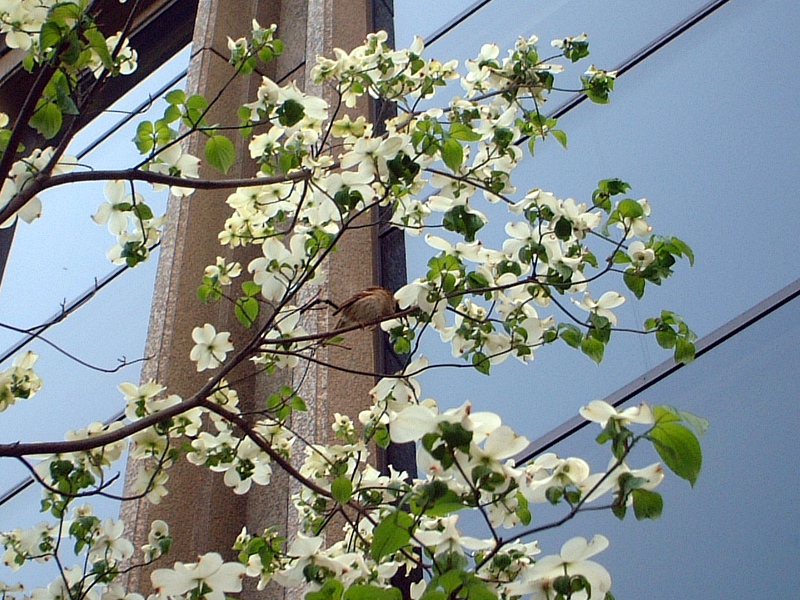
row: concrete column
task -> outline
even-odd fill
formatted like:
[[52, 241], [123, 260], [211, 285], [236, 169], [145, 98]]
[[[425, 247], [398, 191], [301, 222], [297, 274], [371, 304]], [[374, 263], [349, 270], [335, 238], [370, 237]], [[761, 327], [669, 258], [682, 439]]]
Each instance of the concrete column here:
[[[228, 191], [197, 191], [187, 199], [172, 198], [169, 207], [169, 225], [162, 244], [146, 354], [155, 357], [146, 363], [142, 378], [166, 384], [170, 392], [189, 396], [206, 381], [207, 373], [197, 373], [189, 358], [192, 328], [208, 321], [232, 332], [232, 339], [237, 347], [247, 339], [248, 332], [239, 327], [227, 302], [204, 306], [195, 297], [204, 270], [219, 254], [246, 264], [258, 249], [247, 255], [220, 247], [214, 233], [220, 231], [231, 209], [225, 204]], [[269, 76], [278, 81], [294, 79], [310, 93], [325, 95], [327, 91], [307, 80], [308, 68], [317, 54], [332, 55], [332, 47], [350, 48], [361, 43], [372, 27], [372, 0], [289, 0], [266, 2], [255, 0], [199, 0], [187, 93], [202, 93], [210, 99], [226, 84], [233, 72], [224, 57], [228, 57], [227, 37], [248, 36], [253, 17], [263, 25], [279, 23], [278, 33], [287, 50], [270, 68]], [[278, 525], [291, 539], [295, 514], [290, 501], [293, 488], [287, 477], [276, 470], [273, 482], [265, 488], [255, 486], [247, 496], [236, 496], [222, 484], [221, 476], [183, 462], [169, 469], [168, 496], [157, 506], [145, 501], [124, 504], [122, 512], [137, 545], [145, 544], [151, 521], [161, 518], [169, 523], [176, 541], [168, 560], [194, 561], [203, 552], [230, 548], [242, 525], [259, 534], [267, 525]], [[308, 402], [309, 412], [295, 417], [292, 424], [304, 438], [324, 443], [329, 437], [333, 412], [342, 412], [355, 417], [367, 404], [369, 389], [375, 384], [372, 377], [356, 376], [311, 365], [311, 369], [267, 377], [252, 377], [236, 387], [246, 407], [257, 408], [278, 385], [302, 382], [300, 393]], [[340, 303], [354, 293], [380, 281], [377, 229], [371, 226], [349, 233], [326, 265], [327, 283], [320, 296]], [[371, 373], [380, 371], [377, 333], [358, 331], [347, 335], [344, 348], [331, 348], [323, 359], [348, 368]], [[235, 126], [237, 107], [253, 99], [261, 78], [255, 73], [250, 79], [237, 78], [223, 94], [208, 121]], [[226, 177], [248, 177], [257, 171], [248, 158], [247, 142], [233, 132], [229, 135], [242, 159]], [[330, 311], [317, 311], [304, 324], [310, 331], [324, 331], [333, 327]], [[149, 572], [137, 571], [132, 574], [128, 590], [146, 593], [150, 590]], [[202, 139], [190, 141], [188, 151], [202, 157]], [[201, 178], [221, 177], [210, 169], [202, 168]], [[267, 597], [283, 597], [282, 589], [268, 590]], [[385, 16], [386, 0], [378, 0], [379, 13]], [[136, 464], [129, 465], [128, 481], [136, 475]], [[366, 103], [359, 109], [363, 114], [370, 110]], [[245, 596], [256, 595], [253, 589], [245, 591]]]

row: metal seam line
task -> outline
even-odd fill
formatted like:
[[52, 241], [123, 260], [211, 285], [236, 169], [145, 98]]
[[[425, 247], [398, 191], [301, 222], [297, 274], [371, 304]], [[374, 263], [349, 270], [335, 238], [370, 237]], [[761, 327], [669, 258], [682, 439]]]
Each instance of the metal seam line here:
[[[800, 296], [800, 278], [785, 287], [699, 340], [696, 345], [696, 358], [698, 359], [767, 316]], [[668, 359], [610, 395], [604, 400], [616, 408], [686, 366], [680, 363], [675, 363], [673, 359]], [[590, 422], [579, 416], [576, 416], [534, 441], [531, 445], [533, 449], [528, 451], [517, 460], [517, 465], [528, 461], [587, 426]]]
[[[619, 77], [664, 47], [707, 17], [719, 8], [728, 3], [731, 0], [713, 0], [708, 3], [638, 50], [611, 70], [617, 72]], [[576, 93], [556, 108], [549, 116], [557, 118], [565, 114], [587, 99], [586, 95], [582, 93]]]

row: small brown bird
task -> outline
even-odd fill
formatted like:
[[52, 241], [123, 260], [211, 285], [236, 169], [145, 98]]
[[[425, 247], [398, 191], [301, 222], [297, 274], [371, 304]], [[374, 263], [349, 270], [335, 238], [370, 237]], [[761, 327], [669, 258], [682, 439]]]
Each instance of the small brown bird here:
[[[391, 292], [380, 286], [371, 286], [354, 295], [340, 305], [333, 315], [341, 315], [335, 327], [337, 329], [356, 324], [363, 328], [367, 325], [379, 319], [389, 317], [395, 313], [395, 300]], [[373, 329], [376, 325], [372, 324], [369, 329]]]

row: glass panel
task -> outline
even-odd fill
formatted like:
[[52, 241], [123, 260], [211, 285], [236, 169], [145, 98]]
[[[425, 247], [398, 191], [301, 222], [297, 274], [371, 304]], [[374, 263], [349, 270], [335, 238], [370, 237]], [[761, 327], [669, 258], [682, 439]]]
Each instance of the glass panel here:
[[[61, 439], [67, 429], [84, 427], [93, 420], [104, 421], [112, 417], [117, 408], [110, 400], [120, 398], [116, 386], [123, 381], [138, 381], [140, 368], [138, 362], [111, 375], [97, 369], [114, 370], [123, 358], [132, 361], [142, 358], [149, 314], [150, 295], [141, 291], [152, 289], [157, 263], [157, 252], [148, 262], [117, 279], [91, 299], [89, 308], [82, 308], [42, 335], [51, 345], [37, 339], [11, 357], [29, 349], [40, 355], [36, 368], [44, 383], [42, 390], [32, 400], [20, 402], [3, 414], [3, 442]], [[116, 241], [104, 226], [96, 226], [88, 220], [103, 200], [103, 183], [74, 185], [42, 193], [43, 216], [32, 225], [18, 224], [0, 294], [0, 323], [20, 328], [34, 327], [48, 320], [115, 270], [104, 254]], [[77, 136], [67, 154], [76, 154], [99, 137], [105, 137], [100, 145], [87, 154], [95, 168], [123, 168], [140, 160], [132, 141], [135, 131], [135, 122], [108, 134], [127, 112], [136, 110], [143, 100], [186, 68], [189, 55], [188, 47], [96, 119]], [[0, 495], [28, 473], [20, 466], [5, 460], [0, 468]], [[0, 326], [0, 356], [7, 355], [10, 348], [27, 336]], [[144, 184], [136, 189], [145, 195], [156, 213], [165, 209], [165, 194], [154, 195]], [[67, 352], [96, 368], [81, 367], [63, 353]], [[142, 113], [162, 114], [163, 106], [150, 105]], [[74, 377], [75, 369], [80, 369], [80, 377]], [[1, 367], [11, 364], [9, 358]]]
[[[794, 598], [800, 579], [796, 564], [800, 534], [800, 509], [793, 496], [800, 451], [798, 444], [800, 380], [796, 375], [796, 358], [800, 353], [800, 299], [796, 299], [676, 373], [631, 401], [674, 405], [710, 419], [710, 429], [701, 439], [704, 457], [703, 470], [694, 489], [670, 473], [658, 490], [664, 497], [664, 513], [658, 521], [637, 522], [631, 513], [622, 523], [608, 513], [594, 513], [578, 517], [556, 533], [541, 536], [543, 553], [558, 553], [561, 543], [575, 534], [590, 538], [599, 531], [611, 540], [610, 548], [594, 558], [609, 569], [614, 579], [612, 590], [617, 598], [705, 598], [710, 600], [734, 598]], [[594, 424], [553, 448], [561, 456], [597, 456], [596, 436], [600, 427]], [[660, 459], [651, 451], [631, 461], [630, 468], [640, 468]], [[606, 462], [592, 464], [593, 470], [606, 468]], [[553, 511], [533, 509], [534, 515]]]
[[589, 36], [593, 63], [610, 69], [669, 28], [707, 3], [703, 0], [676, 0], [669, 2], [644, 2], [634, 3], [623, 0], [609, 0], [602, 2], [587, 0], [549, 0], [545, 2], [530, 0], [492, 0], [487, 3], [453, 0], [430, 3], [422, 3], [417, 0], [394, 0], [396, 42], [398, 47], [408, 47], [416, 34], [428, 40], [455, 19], [477, 5], [484, 5], [431, 45], [427, 54], [432, 57], [465, 59], [476, 56], [484, 43], [497, 43], [501, 49], [511, 48], [519, 36], [538, 35], [542, 45], [541, 55], [545, 57], [551, 40], [586, 32]]
[[[667, 307], [683, 315], [701, 337], [795, 279], [800, 265], [798, 254], [787, 250], [800, 227], [800, 213], [795, 208], [800, 123], [796, 118], [798, 90], [794, 72], [800, 53], [795, 45], [779, 53], [754, 51], [751, 40], [791, 39], [799, 8], [786, 0], [766, 7], [759, 3], [731, 2], [619, 79], [610, 107], [584, 103], [560, 120], [569, 137], [569, 152], [550, 140], [537, 147], [537, 158], [518, 170], [514, 180], [522, 192], [535, 186], [554, 191], [558, 196], [587, 200], [599, 179], [618, 176], [633, 184], [632, 196], [651, 199], [655, 232], [679, 235], [696, 250], [697, 266], [678, 265], [676, 277], [663, 288], [648, 289], [644, 304], [629, 302], [617, 311], [623, 323], [637, 323]], [[622, 335], [613, 340], [600, 371], [586, 358], [553, 347], [540, 350], [534, 363], [525, 370], [504, 363], [491, 380], [463, 369], [454, 377], [439, 372], [423, 378], [424, 392], [449, 404], [459, 404], [467, 398], [494, 398], [492, 406], [532, 439], [574, 415], [581, 404], [610, 393], [668, 357], [650, 338]], [[530, 18], [528, 33], [541, 32], [540, 24], [555, 28], [540, 38], [586, 30], [595, 41], [593, 59], [601, 65], [625, 56], [695, 10], [701, 3], [614, 3], [569, 3], [561, 3], [552, 14]], [[511, 43], [519, 31], [519, 10], [498, 11], [503, 4], [496, 0], [483, 10], [498, 9], [442, 40], [470, 56], [484, 39]], [[422, 240], [413, 240], [408, 249], [410, 279], [424, 272]], [[487, 211], [497, 234], [487, 240], [493, 248], [501, 243], [505, 211]], [[455, 362], [448, 351], [432, 341], [424, 351], [436, 362]], [[582, 6], [592, 18], [560, 11]], [[449, 55], [437, 42], [430, 55]], [[632, 40], [624, 49], [619, 38]], [[610, 4], [619, 10], [603, 13]], [[607, 54], [606, 43], [617, 49]], [[520, 409], [529, 417], [519, 420]], [[575, 17], [575, 27], [566, 16]]]

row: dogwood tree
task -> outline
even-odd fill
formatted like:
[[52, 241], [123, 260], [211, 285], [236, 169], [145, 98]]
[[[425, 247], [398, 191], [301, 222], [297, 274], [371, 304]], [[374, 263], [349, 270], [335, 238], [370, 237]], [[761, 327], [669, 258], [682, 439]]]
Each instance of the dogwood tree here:
[[[655, 489], [665, 476], [660, 464], [634, 466], [636, 449], [650, 442], [672, 472], [694, 484], [701, 467], [701, 451], [692, 427], [702, 429], [702, 420], [669, 407], [640, 405], [620, 411], [601, 401], [588, 402], [580, 414], [600, 425], [599, 451], [611, 454], [608, 469], [592, 474], [586, 459], [549, 454], [515, 463], [529, 443], [478, 400], [447, 411], [425, 395], [416, 377], [435, 366], [418, 352], [421, 337], [434, 331], [459, 359], [485, 375], [509, 357], [525, 363], [554, 343], [574, 347], [576, 360], [601, 362], [605, 347], [622, 326], [613, 310], [625, 302], [624, 287], [637, 299], [670, 276], [677, 260], [694, 258], [682, 240], [651, 231], [649, 201], [628, 197], [629, 184], [620, 179], [601, 180], [591, 198], [575, 200], [515, 180], [514, 170], [544, 139], [566, 144], [566, 136], [543, 111], [564, 65], [588, 57], [586, 35], [546, 43], [523, 37], [507, 52], [490, 43], [464, 64], [427, 58], [420, 38], [407, 50], [391, 49], [384, 32], [372, 33], [360, 47], [317, 58], [311, 77], [334, 90], [334, 103], [264, 77], [253, 99], [237, 115], [259, 171], [248, 180], [206, 182], [199, 177], [199, 157], [185, 152], [182, 142], [193, 136], [205, 142], [204, 160], [224, 174], [237, 159], [230, 134], [206, 120], [215, 100], [177, 90], [167, 92], [163, 118], [139, 123], [135, 140], [142, 162], [113, 173], [80, 165], [65, 152], [73, 133], [65, 124], [107, 80], [133, 72], [138, 56], [123, 32], [99, 31], [89, 2], [22, 1], [0, 3], [0, 27], [8, 46], [26, 51], [22, 66], [37, 74], [36, 86], [13, 120], [0, 114], [0, 224], [20, 220], [33, 226], [43, 210], [41, 191], [88, 180], [108, 182], [93, 220], [110, 231], [109, 261], [133, 267], [147, 260], [164, 232], [165, 218], [155, 214], [139, 191], [149, 185], [182, 197], [204, 187], [229, 187], [230, 216], [221, 232], [210, 232], [227, 248], [258, 247], [260, 257], [242, 262], [217, 258], [198, 282], [199, 301], [229, 303], [250, 337], [234, 340], [215, 323], [196, 323], [190, 359], [210, 378], [192, 394], [181, 398], [156, 380], [119, 385], [125, 420], [67, 432], [65, 441], [0, 444], [0, 457], [26, 462], [40, 485], [49, 522], [0, 534], [5, 565], [18, 570], [33, 562], [57, 561], [59, 576], [47, 587], [27, 592], [13, 582], [0, 583], [4, 597], [93, 599], [182, 597], [218, 599], [241, 590], [243, 577], [303, 589], [309, 598], [401, 597], [391, 577], [407, 573], [413, 598], [610, 598], [611, 576], [594, 558], [609, 544], [605, 536], [566, 539], [559, 555], [541, 556], [536, 536], [587, 510], [608, 509], [619, 517], [658, 518], [663, 504]], [[137, 549], [125, 536], [122, 521], [97, 518], [87, 500], [102, 492], [124, 451], [143, 466], [130, 491], [156, 504], [169, 492], [169, 469], [179, 460], [216, 471], [238, 495], [269, 484], [278, 468], [300, 485], [294, 497], [299, 533], [287, 541], [274, 528], [230, 533], [239, 561], [225, 562], [219, 552], [203, 553], [194, 563], [169, 562], [170, 524], [155, 520], [147, 544]], [[405, 360], [399, 372], [376, 379], [367, 408], [356, 419], [338, 413], [331, 424], [336, 443], [327, 445], [297, 436], [290, 416], [306, 406], [299, 390], [289, 387], [265, 401], [256, 415], [242, 413], [230, 372], [247, 360], [266, 377], [316, 360], [348, 330], [378, 326]], [[425, 240], [432, 250], [427, 269], [390, 296], [379, 287], [352, 298], [335, 330], [307, 330], [302, 317], [319, 306], [317, 295], [300, 292], [323, 284], [324, 266], [331, 253], [364, 214]], [[229, 41], [231, 72], [246, 77], [284, 51], [276, 29], [253, 23], [251, 37]], [[0, 412], [33, 398], [42, 385], [30, 350], [0, 372]], [[693, 333], [676, 314], [665, 311], [637, 326], [683, 363], [693, 359]], [[369, 457], [392, 442], [417, 444], [419, 475], [377, 471]], [[607, 103], [616, 75], [590, 65], [580, 79], [580, 88], [594, 103]], [[367, 96], [393, 104], [397, 111], [379, 127], [347, 111]], [[484, 204], [506, 205], [505, 241], [493, 248], [486, 242]], [[125, 590], [121, 575], [155, 562], [151, 589]], [[477, 513], [481, 531], [464, 535], [459, 522], [467, 511]], [[433, 109], [438, 90], [456, 85], [461, 93]], [[28, 127], [39, 133], [37, 148], [19, 145]], [[552, 505], [551, 519], [543, 509], [532, 519], [531, 504]], [[345, 528], [326, 543], [324, 533], [334, 523]]]

